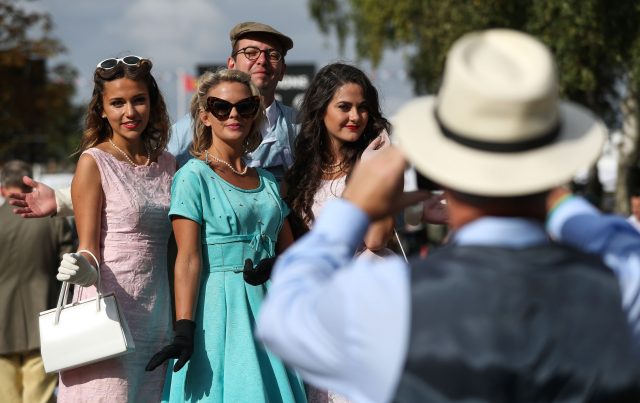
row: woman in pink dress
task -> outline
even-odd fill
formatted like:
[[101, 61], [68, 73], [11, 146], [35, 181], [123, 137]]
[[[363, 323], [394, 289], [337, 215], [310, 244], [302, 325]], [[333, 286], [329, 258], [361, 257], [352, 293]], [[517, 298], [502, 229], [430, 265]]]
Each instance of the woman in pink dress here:
[[[106, 59], [99, 64], [94, 74], [94, 87], [80, 148], [81, 152], [71, 189], [79, 241], [79, 249], [90, 250], [98, 259], [103, 292], [114, 292], [131, 330], [135, 345], [133, 353], [61, 372], [58, 402], [156, 402], [160, 400], [165, 371], [145, 372], [145, 366], [153, 354], [170, 341], [171, 327], [171, 307], [167, 268], [167, 244], [170, 232], [168, 215], [171, 181], [176, 168], [175, 159], [164, 150], [168, 140], [169, 120], [164, 100], [151, 73], [152, 62], [133, 55], [119, 59]], [[96, 294], [97, 272], [92, 258], [84, 253], [64, 255], [59, 268], [58, 279], [89, 288], [76, 287], [74, 299], [85, 299]]]

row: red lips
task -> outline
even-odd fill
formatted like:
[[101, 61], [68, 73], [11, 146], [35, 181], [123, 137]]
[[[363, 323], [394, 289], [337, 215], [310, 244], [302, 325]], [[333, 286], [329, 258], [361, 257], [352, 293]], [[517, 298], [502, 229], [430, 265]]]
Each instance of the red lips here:
[[348, 130], [353, 131], [358, 131], [358, 130], [360, 126], [358, 125], [349, 125], [345, 126]]

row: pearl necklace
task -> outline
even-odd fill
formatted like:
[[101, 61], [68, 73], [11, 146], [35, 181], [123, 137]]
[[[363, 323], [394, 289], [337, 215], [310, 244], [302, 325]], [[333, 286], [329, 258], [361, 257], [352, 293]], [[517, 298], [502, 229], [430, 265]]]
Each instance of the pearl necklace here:
[[145, 166], [149, 165], [150, 161], [150, 152], [151, 151], [147, 150], [147, 155], [146, 162], [143, 164], [137, 164], [129, 157], [127, 153], [126, 153], [121, 149], [110, 139], [109, 140], [110, 144], [119, 152], [123, 155], [128, 162], [134, 166]]
[[[229, 163], [223, 160], [216, 157], [215, 155], [211, 154], [212, 159], [227, 166], [232, 172], [240, 176], [244, 176], [247, 172], [248, 166], [246, 164], [243, 171], [238, 171]], [[209, 164], [209, 155], [208, 150], [205, 150], [205, 163]]]

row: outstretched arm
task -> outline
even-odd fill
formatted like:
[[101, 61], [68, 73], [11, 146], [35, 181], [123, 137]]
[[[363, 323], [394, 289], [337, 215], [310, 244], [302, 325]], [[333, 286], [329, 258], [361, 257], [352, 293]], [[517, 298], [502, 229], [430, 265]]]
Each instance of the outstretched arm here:
[[555, 239], [589, 253], [599, 256], [615, 274], [618, 280], [623, 298], [622, 305], [625, 311], [636, 342], [640, 346], [640, 235], [623, 216], [603, 214], [582, 198], [573, 196], [566, 190], [557, 189], [551, 192], [548, 205], [549, 209], [547, 224], [547, 228], [551, 236]]
[[25, 218], [35, 218], [51, 216], [57, 213], [64, 216], [73, 215], [73, 210], [70, 188], [55, 190], [43, 183], [38, 182], [27, 176], [23, 176], [23, 181], [26, 185], [32, 188], [32, 192], [28, 193], [13, 193], [9, 194], [9, 203], [16, 207], [13, 212]]

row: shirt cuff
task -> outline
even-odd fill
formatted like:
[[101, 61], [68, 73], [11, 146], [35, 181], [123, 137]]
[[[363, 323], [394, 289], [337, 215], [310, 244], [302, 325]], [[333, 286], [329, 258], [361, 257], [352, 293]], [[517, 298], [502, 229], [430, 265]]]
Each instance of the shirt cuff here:
[[62, 189], [58, 189], [54, 191], [57, 211], [54, 215], [58, 215], [64, 217], [68, 217], [74, 215], [70, 188], [66, 188]]
[[583, 198], [575, 196], [564, 201], [553, 210], [547, 221], [547, 230], [550, 236], [555, 240], [561, 240], [562, 229], [569, 219], [579, 215], [587, 215], [596, 216], [601, 214], [596, 208]]
[[344, 199], [339, 198], [327, 202], [313, 226], [313, 232], [320, 234], [329, 241], [347, 245], [354, 250], [363, 242], [364, 236], [369, 226], [370, 222], [368, 215], [361, 210], [352, 203]]

